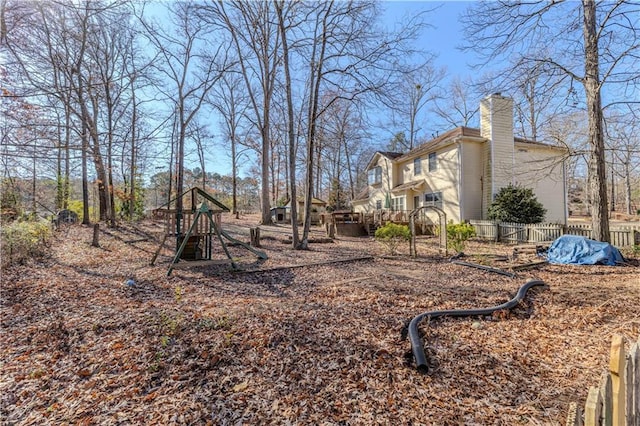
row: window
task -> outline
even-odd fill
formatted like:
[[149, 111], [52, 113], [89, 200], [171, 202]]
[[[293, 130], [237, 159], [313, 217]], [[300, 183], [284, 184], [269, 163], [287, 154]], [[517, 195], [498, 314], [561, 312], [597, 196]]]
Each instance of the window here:
[[392, 198], [392, 203], [391, 207], [393, 211], [404, 211], [405, 209], [405, 197], [403, 196], [401, 197], [396, 197]]
[[374, 185], [382, 183], [382, 170], [380, 166], [378, 166], [368, 171], [368, 184], [370, 185]]
[[442, 192], [434, 192], [432, 193], [425, 193], [424, 196], [424, 205], [427, 206], [432, 206], [437, 207], [441, 209], [443, 208], [443, 203]]
[[421, 158], [417, 158], [413, 160], [414, 170], [414, 175], [420, 175], [421, 173]]
[[428, 157], [428, 164], [429, 172], [432, 172], [437, 170], [437, 159], [435, 151], [434, 153], [430, 153]]
[[382, 200], [376, 200], [376, 210], [381, 210], [382, 208]]

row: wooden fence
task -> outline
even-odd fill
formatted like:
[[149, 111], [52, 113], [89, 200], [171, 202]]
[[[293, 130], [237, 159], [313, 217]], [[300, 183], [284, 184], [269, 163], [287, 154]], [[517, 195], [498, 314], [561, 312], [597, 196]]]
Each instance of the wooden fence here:
[[609, 371], [604, 374], [599, 387], [590, 387], [583, 411], [576, 403], [570, 403], [566, 426], [602, 426], [606, 425], [619, 426], [640, 426], [640, 335], [636, 344], [632, 344], [628, 354], [625, 351], [624, 338], [618, 334], [613, 336], [611, 348]]
[[[556, 224], [528, 224], [512, 223], [482, 220], [471, 220], [470, 224], [474, 226], [477, 237], [497, 241], [513, 243], [527, 243], [550, 242], [561, 236], [566, 234], [583, 236], [588, 238], [592, 238], [592, 232], [591, 225], [583, 224], [572, 224], [568, 225]], [[630, 225], [628, 226], [616, 226], [610, 228], [611, 242], [614, 246], [621, 247], [631, 246], [640, 244], [640, 225]]]

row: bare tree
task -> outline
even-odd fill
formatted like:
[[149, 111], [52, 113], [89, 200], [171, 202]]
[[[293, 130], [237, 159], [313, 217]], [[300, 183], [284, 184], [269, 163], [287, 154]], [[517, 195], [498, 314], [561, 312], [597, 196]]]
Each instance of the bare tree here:
[[459, 77], [454, 77], [447, 88], [438, 97], [434, 102], [432, 112], [443, 121], [443, 125], [438, 129], [443, 131], [448, 130], [452, 127], [465, 126], [470, 126], [472, 121], [477, 116], [480, 97], [474, 89], [474, 82], [469, 78], [462, 79]]
[[[607, 118], [607, 130], [612, 162], [611, 167], [612, 172], [623, 180], [624, 210], [625, 214], [633, 214], [633, 188], [632, 183], [635, 174], [636, 177], [640, 169], [640, 126], [637, 120], [633, 117], [632, 111], [616, 111]], [[612, 206], [614, 199], [614, 180], [612, 175], [611, 189], [612, 191]]]
[[344, 188], [343, 182], [347, 183], [349, 199], [355, 198], [357, 170], [354, 169], [354, 159], [362, 150], [362, 145], [367, 138], [364, 130], [362, 112], [356, 103], [346, 100], [339, 100], [326, 110], [319, 121], [319, 125], [322, 130], [324, 148], [321, 157], [323, 164], [319, 171], [325, 171], [323, 185], [328, 189], [337, 182]]
[[220, 112], [225, 135], [229, 143], [232, 174], [232, 213], [236, 216], [238, 212], [237, 191], [238, 169], [239, 156], [244, 152], [238, 145], [242, 145], [241, 140], [241, 128], [248, 106], [246, 94], [242, 89], [243, 82], [240, 74], [229, 72], [224, 75], [217, 86], [215, 86], [210, 94], [209, 101], [214, 108]]
[[[310, 223], [311, 202], [313, 195], [316, 146], [317, 140], [317, 123], [320, 118], [332, 104], [342, 99], [353, 101], [363, 100], [368, 97], [381, 99], [390, 87], [394, 77], [408, 69], [403, 66], [402, 58], [411, 56], [414, 51], [407, 44], [423, 26], [418, 16], [415, 21], [407, 22], [403, 33], [386, 33], [376, 26], [377, 10], [374, 4], [354, 2], [335, 2], [332, 1], [313, 5], [313, 9], [308, 15], [305, 33], [310, 35], [304, 54], [308, 70], [306, 103], [307, 107], [305, 140], [307, 147], [305, 186], [305, 197], [303, 229], [300, 248], [307, 249]], [[325, 97], [321, 94], [332, 94]]]
[[241, 1], [225, 2], [221, 1], [212, 1], [211, 6], [204, 9], [205, 16], [211, 23], [223, 26], [230, 35], [233, 47], [238, 58], [241, 72], [250, 101], [253, 114], [252, 121], [260, 133], [261, 179], [261, 223], [266, 224], [271, 223], [270, 208], [270, 182], [269, 169], [271, 157], [271, 114], [272, 102], [280, 58], [280, 35], [277, 25], [277, 18], [269, 2], [247, 2]]
[[[179, 196], [183, 192], [185, 145], [189, 125], [201, 108], [210, 90], [221, 77], [226, 66], [226, 47], [222, 42], [215, 45], [212, 41], [213, 36], [208, 25], [199, 18], [198, 5], [194, 3], [171, 3], [168, 10], [172, 25], [168, 29], [141, 17], [140, 21], [145, 29], [145, 35], [157, 51], [158, 55], [157, 70], [163, 77], [158, 88], [175, 106], [176, 124], [176, 191]], [[182, 197], [178, 196], [176, 200], [176, 232], [179, 236], [182, 232]]]
[[417, 134], [422, 128], [419, 123], [419, 115], [428, 104], [432, 103], [439, 97], [438, 90], [438, 86], [444, 77], [444, 70], [435, 68], [431, 63], [434, 59], [430, 57], [427, 62], [422, 64], [402, 77], [395, 90], [391, 90], [394, 101], [391, 109], [395, 114], [399, 116], [395, 121], [401, 120], [397, 124], [402, 125], [402, 129], [407, 131], [409, 137], [407, 142], [409, 145], [402, 147], [407, 150], [412, 150], [416, 145]]
[[638, 36], [640, 4], [623, 0], [597, 3], [593, 0], [583, 0], [579, 2], [558, 2], [532, 1], [484, 3], [469, 10], [464, 19], [470, 48], [484, 53], [487, 62], [506, 57], [517, 57], [509, 77], [525, 69], [536, 67], [543, 73], [553, 75], [570, 84], [569, 94], [574, 90], [573, 82], [582, 86], [584, 107], [588, 111], [590, 152], [589, 163], [589, 189], [591, 194], [593, 237], [602, 241], [610, 241], [605, 161], [605, 138], [603, 122], [602, 92], [604, 85], [636, 85], [640, 79], [637, 72], [640, 47]]

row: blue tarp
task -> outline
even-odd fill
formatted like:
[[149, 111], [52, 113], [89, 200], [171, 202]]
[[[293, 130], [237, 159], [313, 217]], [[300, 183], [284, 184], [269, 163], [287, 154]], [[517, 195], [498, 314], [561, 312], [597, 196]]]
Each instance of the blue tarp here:
[[590, 265], [601, 264], [615, 266], [617, 262], [623, 262], [624, 259], [618, 249], [610, 244], [588, 239], [584, 237], [571, 235], [565, 235], [553, 241], [547, 252], [547, 259], [549, 263], [564, 264]]

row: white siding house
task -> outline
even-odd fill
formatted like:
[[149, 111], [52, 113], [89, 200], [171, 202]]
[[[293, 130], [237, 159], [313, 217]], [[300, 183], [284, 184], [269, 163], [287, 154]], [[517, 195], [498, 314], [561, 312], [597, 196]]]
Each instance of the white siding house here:
[[547, 210], [545, 221], [566, 224], [567, 216], [564, 158], [565, 149], [513, 136], [513, 100], [498, 94], [494, 94], [482, 100], [480, 107], [480, 129], [460, 127], [451, 130], [425, 143], [406, 153], [376, 152], [367, 166], [368, 185], [358, 198], [352, 201], [354, 211], [366, 213], [378, 210], [412, 210], [423, 205], [434, 205], [443, 209], [448, 219], [456, 222], [487, 218], [487, 209], [500, 189], [513, 184], [531, 188]]

